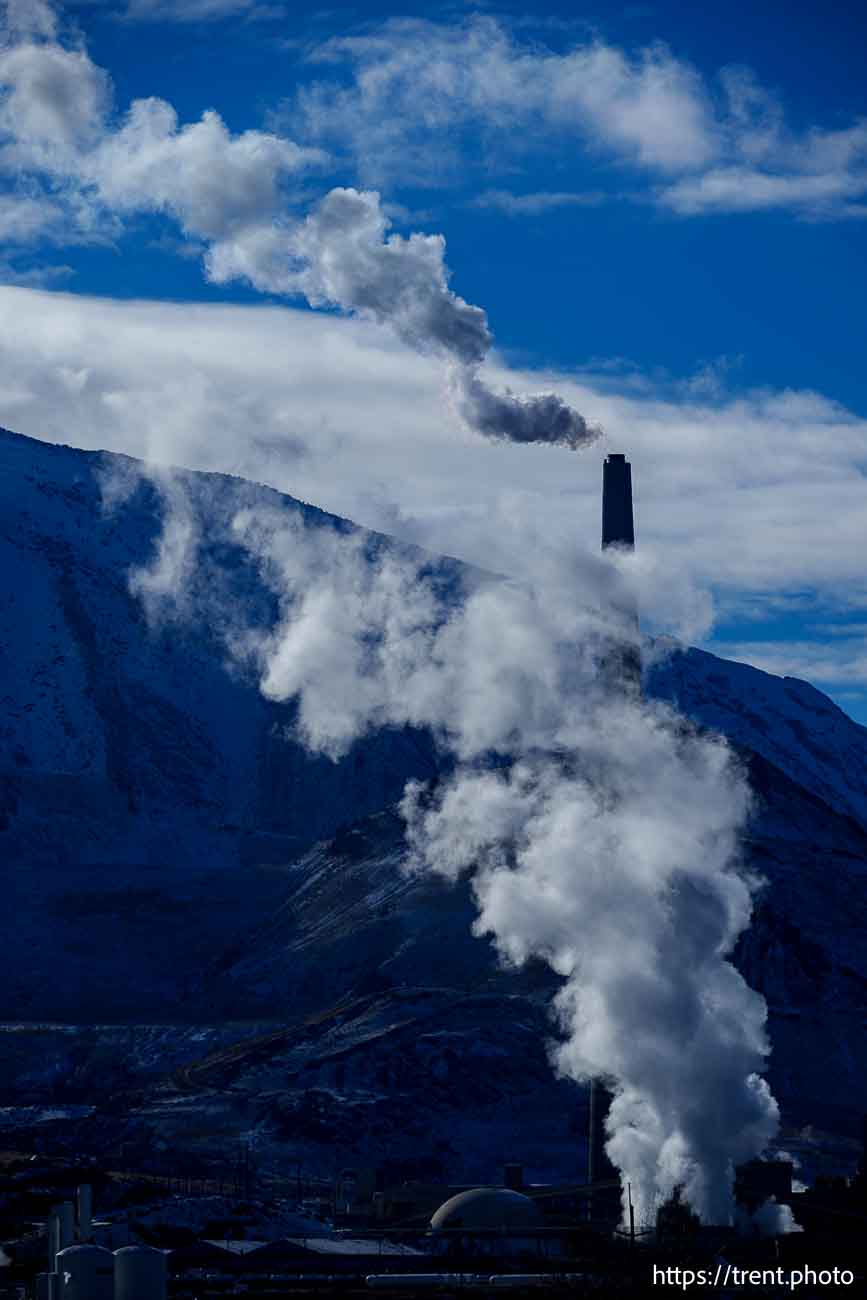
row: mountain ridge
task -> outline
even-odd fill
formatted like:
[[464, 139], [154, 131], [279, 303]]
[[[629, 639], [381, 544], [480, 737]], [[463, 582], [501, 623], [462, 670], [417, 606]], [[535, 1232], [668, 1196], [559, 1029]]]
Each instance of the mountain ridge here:
[[[467, 885], [404, 876], [406, 849], [395, 807], [407, 780], [435, 778], [443, 762], [430, 735], [394, 727], [362, 739], [338, 762], [312, 757], [291, 737], [294, 707], [263, 698], [253, 677], [227, 667], [224, 644], [209, 620], [219, 603], [243, 602], [251, 620], [274, 618], [273, 596], [219, 523], [258, 504], [300, 513], [311, 525], [361, 536], [372, 555], [403, 544], [241, 478], [179, 470], [213, 591], [193, 577], [184, 616], [150, 623], [129, 588], [128, 573], [152, 562], [165, 502], [132, 458], [60, 447], [0, 430], [0, 677], [0, 835], [6, 904], [17, 920], [0, 955], [0, 1059], [20, 1082], [4, 1098], [12, 1106], [96, 1097], [92, 1133], [109, 1132], [119, 1095], [131, 1097], [122, 1124], [175, 1143], [192, 1114], [204, 1129], [251, 1128], [284, 1156], [293, 1150], [315, 1165], [338, 1136], [348, 1160], [423, 1141], [482, 1177], [486, 1147], [507, 1157], [521, 1143], [536, 1173], [574, 1176], [579, 1142], [576, 1090], [552, 1074], [545, 1047], [554, 1032], [545, 1010], [557, 980], [535, 964], [518, 973], [501, 969], [488, 942], [471, 935], [474, 907]], [[790, 1121], [856, 1131], [859, 1087], [867, 1065], [867, 732], [809, 684], [670, 645], [651, 647], [647, 692], [729, 739], [749, 769], [757, 804], [743, 845], [747, 864], [765, 883], [734, 961], [769, 1003], [770, 1080]], [[465, 567], [450, 557], [424, 556], [438, 580], [459, 590]], [[100, 476], [114, 469], [122, 489], [113, 512], [103, 509]], [[192, 1068], [210, 1053], [220, 1059], [219, 1076]], [[320, 1021], [299, 1044], [293, 1025]], [[529, 1127], [518, 1115], [532, 1103], [538, 1113]], [[328, 1013], [350, 999], [338, 1025]]]

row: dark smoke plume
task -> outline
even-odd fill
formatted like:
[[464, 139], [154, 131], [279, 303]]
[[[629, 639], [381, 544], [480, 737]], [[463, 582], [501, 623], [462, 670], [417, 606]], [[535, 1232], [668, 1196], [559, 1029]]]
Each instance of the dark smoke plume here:
[[595, 440], [601, 433], [555, 394], [525, 396], [492, 391], [481, 377], [478, 369], [490, 352], [492, 338], [485, 311], [466, 302], [449, 288], [443, 236], [414, 233], [407, 238], [389, 232], [390, 220], [382, 209], [378, 193], [339, 187], [329, 192], [301, 224], [292, 237], [292, 251], [299, 265], [294, 285], [315, 306], [333, 305], [390, 326], [405, 341], [421, 352], [441, 355], [450, 362], [450, 386], [458, 413], [469, 427], [487, 438], [524, 443], [544, 443], [579, 448]]
[[553, 393], [525, 396], [516, 395], [507, 389], [505, 393], [494, 392], [483, 381], [474, 367], [465, 366], [454, 370], [451, 385], [458, 410], [469, 427], [487, 438], [528, 444], [542, 442], [577, 449], [589, 444], [601, 436], [601, 429], [588, 423], [582, 415]]

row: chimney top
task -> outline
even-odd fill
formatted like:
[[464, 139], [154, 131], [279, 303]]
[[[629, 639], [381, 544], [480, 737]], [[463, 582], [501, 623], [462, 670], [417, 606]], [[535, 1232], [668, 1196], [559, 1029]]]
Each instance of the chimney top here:
[[632, 496], [631, 466], [623, 453], [611, 453], [606, 457], [603, 468], [602, 537], [602, 549], [615, 545], [630, 548], [634, 548], [634, 530]]

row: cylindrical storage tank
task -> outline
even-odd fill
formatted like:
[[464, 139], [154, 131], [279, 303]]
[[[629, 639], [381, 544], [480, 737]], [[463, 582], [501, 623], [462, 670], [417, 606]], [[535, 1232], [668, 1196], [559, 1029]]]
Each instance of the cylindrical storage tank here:
[[77, 1241], [82, 1244], [90, 1242], [92, 1234], [92, 1188], [87, 1183], [77, 1186], [76, 1195]]
[[160, 1250], [144, 1245], [132, 1245], [117, 1250], [114, 1255], [115, 1279], [115, 1300], [166, 1300], [167, 1290], [167, 1267], [165, 1254]]
[[60, 1223], [61, 1249], [73, 1243], [74, 1235], [74, 1204], [70, 1201], [61, 1203], [56, 1209]]
[[62, 1247], [60, 1236], [60, 1222], [55, 1206], [50, 1213], [47, 1224], [48, 1242], [48, 1256], [47, 1260], [49, 1272], [53, 1272], [55, 1268], [56, 1255]]
[[39, 1274], [36, 1279], [36, 1300], [58, 1300], [58, 1292], [57, 1287], [58, 1281], [58, 1277], [57, 1273], [47, 1273]]
[[111, 1248], [113, 1251], [120, 1248], [125, 1247], [130, 1244], [130, 1231], [128, 1222], [122, 1220], [112, 1223], [111, 1240]]
[[55, 1269], [55, 1260], [57, 1253], [73, 1243], [74, 1225], [74, 1208], [71, 1202], [64, 1202], [51, 1207], [48, 1223], [48, 1271], [52, 1273]]
[[60, 1284], [57, 1300], [114, 1300], [114, 1257], [110, 1251], [94, 1245], [80, 1245], [70, 1247], [60, 1252], [57, 1257], [57, 1270]]

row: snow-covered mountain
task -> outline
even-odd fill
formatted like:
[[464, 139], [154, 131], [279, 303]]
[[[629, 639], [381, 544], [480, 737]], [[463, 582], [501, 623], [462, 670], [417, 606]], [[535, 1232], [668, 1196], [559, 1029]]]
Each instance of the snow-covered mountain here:
[[653, 647], [659, 657], [649, 674], [651, 692], [710, 729], [719, 731], [740, 748], [758, 755], [835, 810], [852, 817], [867, 828], [867, 729], [857, 724], [821, 692], [803, 680], [780, 677], [694, 649], [684, 651], [661, 640]]
[[[0, 1103], [92, 1103], [82, 1122], [117, 1136], [106, 1115], [163, 1138], [251, 1129], [311, 1162], [419, 1152], [483, 1178], [485, 1161], [522, 1157], [539, 1177], [579, 1172], [582, 1101], [572, 1086], [555, 1080], [546, 1059], [546, 1006], [555, 978], [534, 965], [518, 975], [499, 970], [488, 943], [471, 936], [473, 908], [466, 888], [401, 874], [404, 840], [393, 806], [408, 778], [434, 776], [438, 757], [428, 736], [408, 730], [386, 731], [357, 744], [341, 762], [312, 758], [286, 735], [293, 709], [264, 698], [225, 654], [225, 611], [243, 604], [247, 621], [273, 619], [272, 597], [222, 524], [241, 509], [301, 511], [310, 525], [348, 534], [355, 526], [265, 488], [228, 477], [184, 472], [176, 477], [208, 560], [206, 581], [190, 573], [183, 616], [149, 621], [129, 586], [129, 572], [151, 562], [164, 508], [161, 493], [127, 458], [54, 446], [0, 431], [0, 846], [7, 925], [0, 953]], [[748, 765], [757, 800], [748, 846], [751, 863], [766, 881], [753, 925], [739, 945], [738, 964], [769, 1002], [773, 1054], [769, 1075], [789, 1121], [847, 1133], [858, 1123], [867, 1048], [867, 733], [807, 683], [776, 677], [693, 650], [657, 646], [647, 690], [731, 739]], [[460, 581], [457, 562], [429, 560], [445, 584]], [[398, 543], [365, 533], [371, 553]]]
[[[7, 879], [4, 891], [18, 921], [0, 956], [0, 1015], [81, 1018], [175, 1014], [191, 979], [235, 927], [251, 922], [269, 905], [274, 883], [268, 865], [286, 862], [314, 841], [398, 798], [409, 775], [428, 777], [434, 769], [433, 748], [422, 735], [385, 731], [356, 748], [340, 763], [313, 758], [285, 736], [293, 710], [262, 698], [254, 680], [228, 668], [223, 621], [237, 599], [267, 617], [270, 599], [241, 547], [227, 545], [223, 531], [207, 556], [207, 579], [193, 571], [182, 616], [150, 623], [129, 588], [129, 573], [151, 562], [164, 508], [160, 493], [126, 458], [76, 451], [5, 433], [0, 434], [0, 842]], [[180, 475], [204, 549], [217, 519], [227, 520], [244, 507], [300, 511], [311, 525], [348, 531], [352, 525], [260, 487], [224, 476]], [[119, 484], [130, 495], [109, 512], [102, 498]], [[130, 980], [116, 979], [120, 960], [127, 964]], [[62, 952], [65, 978], [54, 976]], [[388, 543], [372, 535], [371, 547]]]

